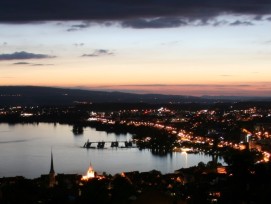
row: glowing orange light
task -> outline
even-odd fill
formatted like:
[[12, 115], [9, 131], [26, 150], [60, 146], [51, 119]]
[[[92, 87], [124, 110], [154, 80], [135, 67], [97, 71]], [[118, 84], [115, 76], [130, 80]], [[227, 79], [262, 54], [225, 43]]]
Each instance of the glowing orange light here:
[[95, 172], [92, 167], [93, 166], [90, 166], [85, 176], [82, 177], [82, 181], [83, 180], [87, 181], [93, 178], [95, 178]]

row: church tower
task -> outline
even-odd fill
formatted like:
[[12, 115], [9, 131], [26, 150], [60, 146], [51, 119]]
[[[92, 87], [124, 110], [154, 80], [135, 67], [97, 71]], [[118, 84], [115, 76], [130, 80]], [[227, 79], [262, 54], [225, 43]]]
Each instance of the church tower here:
[[90, 165], [88, 169], [87, 174], [84, 176], [82, 176], [82, 180], [88, 181], [89, 180], [96, 177], [96, 173], [93, 168], [90, 162]]
[[53, 162], [53, 154], [51, 149], [51, 163], [49, 175], [49, 187], [54, 187], [56, 183], [55, 174]]

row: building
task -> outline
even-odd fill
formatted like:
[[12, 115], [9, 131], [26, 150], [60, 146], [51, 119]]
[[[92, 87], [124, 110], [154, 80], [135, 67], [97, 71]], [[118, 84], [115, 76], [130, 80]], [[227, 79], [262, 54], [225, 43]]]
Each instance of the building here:
[[49, 187], [54, 187], [56, 184], [56, 180], [55, 176], [57, 176], [55, 174], [53, 162], [53, 154], [51, 149], [51, 163], [49, 175]]

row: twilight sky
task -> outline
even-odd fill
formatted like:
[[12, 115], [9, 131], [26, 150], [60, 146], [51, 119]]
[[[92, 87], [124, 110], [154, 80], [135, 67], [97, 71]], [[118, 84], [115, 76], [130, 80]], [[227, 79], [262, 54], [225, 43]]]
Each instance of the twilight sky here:
[[37, 85], [48, 86], [89, 88], [97, 90], [116, 90], [140, 93], [157, 93], [187, 95], [224, 95], [271, 96], [271, 0], [116, 0], [9, 0], [1, 0], [0, 5], [0, 85]]

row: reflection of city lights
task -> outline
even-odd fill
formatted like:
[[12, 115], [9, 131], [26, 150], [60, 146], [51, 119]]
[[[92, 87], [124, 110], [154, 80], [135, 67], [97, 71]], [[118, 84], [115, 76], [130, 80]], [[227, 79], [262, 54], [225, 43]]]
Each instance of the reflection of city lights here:
[[185, 153], [189, 151], [193, 151], [192, 150], [191, 148], [181, 148], [181, 151]]
[[246, 142], [249, 142], [249, 139], [252, 135], [251, 134], [247, 134], [246, 137]]
[[185, 158], [185, 168], [187, 168], [188, 164], [188, 158], [187, 157], [188, 155], [186, 151], [182, 151], [181, 154], [184, 154]]

